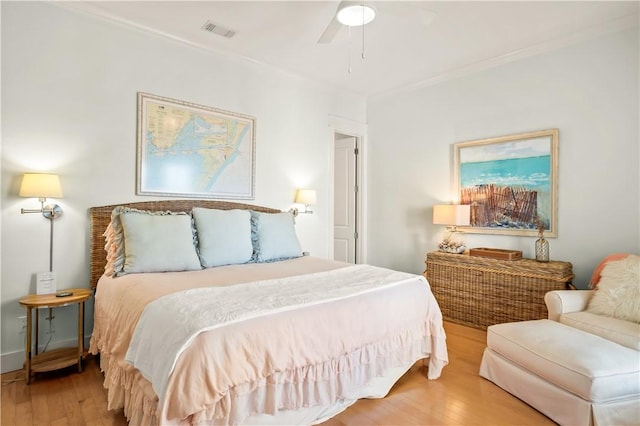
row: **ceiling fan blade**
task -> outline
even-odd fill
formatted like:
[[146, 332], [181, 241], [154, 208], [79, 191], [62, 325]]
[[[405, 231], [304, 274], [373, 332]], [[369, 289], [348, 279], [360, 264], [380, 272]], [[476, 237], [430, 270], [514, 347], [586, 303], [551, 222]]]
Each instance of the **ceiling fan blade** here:
[[330, 21], [330, 22], [321, 36], [318, 40], [317, 44], [324, 44], [331, 43], [342, 26], [335, 17]]

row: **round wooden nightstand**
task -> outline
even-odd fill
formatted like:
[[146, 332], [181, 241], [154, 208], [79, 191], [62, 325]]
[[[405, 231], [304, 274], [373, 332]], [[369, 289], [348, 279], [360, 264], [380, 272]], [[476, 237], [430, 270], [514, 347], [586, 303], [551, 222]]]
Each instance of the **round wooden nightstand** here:
[[[57, 291], [57, 293], [73, 293], [69, 296], [59, 297], [55, 294], [31, 295], [20, 298], [19, 303], [27, 308], [27, 332], [25, 350], [25, 356], [26, 384], [30, 383], [32, 373], [51, 371], [77, 364], [79, 372], [82, 372], [82, 361], [84, 349], [84, 304], [92, 294], [92, 290], [85, 288], [71, 288]], [[77, 347], [57, 349], [38, 354], [38, 346], [39, 322], [37, 310], [43, 308], [52, 308], [65, 306], [73, 304], [78, 304], [78, 343]], [[32, 355], [32, 309], [36, 309], [35, 336], [35, 351]]]

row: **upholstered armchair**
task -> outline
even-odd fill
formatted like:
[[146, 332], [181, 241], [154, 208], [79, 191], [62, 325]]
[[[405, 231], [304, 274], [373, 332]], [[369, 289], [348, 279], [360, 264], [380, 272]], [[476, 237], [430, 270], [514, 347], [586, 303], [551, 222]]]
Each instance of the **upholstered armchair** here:
[[619, 254], [606, 257], [594, 272], [590, 285], [595, 288], [591, 290], [562, 290], [548, 292], [545, 296], [549, 319], [605, 338], [627, 347], [640, 351], [640, 256], [624, 254]]
[[559, 290], [548, 292], [545, 296], [545, 302], [547, 306], [549, 319], [602, 337], [627, 347], [640, 351], [640, 324], [591, 312], [587, 310], [590, 301], [594, 295], [594, 290]]
[[480, 367], [479, 374], [537, 409], [559, 424], [566, 425], [638, 425], [640, 421], [640, 296], [640, 256], [626, 255], [605, 264], [598, 276], [596, 290], [561, 290], [548, 292], [545, 297], [549, 315], [548, 319], [495, 324], [487, 328], [487, 344]]

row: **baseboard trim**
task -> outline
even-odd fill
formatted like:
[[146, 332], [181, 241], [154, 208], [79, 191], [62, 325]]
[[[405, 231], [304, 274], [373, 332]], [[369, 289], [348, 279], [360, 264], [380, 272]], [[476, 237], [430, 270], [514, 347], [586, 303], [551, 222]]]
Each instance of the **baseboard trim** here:
[[[0, 373], [4, 374], [5, 373], [23, 369], [23, 365], [25, 360], [25, 354], [24, 350], [6, 353], [0, 355]], [[59, 341], [51, 342], [48, 349], [52, 350], [61, 348], [77, 346], [77, 339], [68, 339]], [[85, 336], [84, 346], [86, 350], [89, 346], [90, 336]]]

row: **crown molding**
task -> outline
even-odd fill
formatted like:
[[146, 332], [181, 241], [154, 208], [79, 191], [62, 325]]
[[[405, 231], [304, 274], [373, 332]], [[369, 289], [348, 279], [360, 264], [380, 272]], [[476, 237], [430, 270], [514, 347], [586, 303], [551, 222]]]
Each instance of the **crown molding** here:
[[403, 93], [421, 89], [490, 69], [526, 58], [550, 52], [565, 47], [638, 26], [640, 22], [638, 15], [628, 15], [557, 38], [536, 44], [529, 47], [509, 52], [470, 64], [458, 67], [427, 78], [418, 82], [412, 83], [369, 95], [365, 95], [357, 91], [326, 82], [322, 82], [253, 58], [205, 45], [127, 20], [113, 14], [87, 1], [80, 7], [72, 1], [51, 1], [47, 3], [72, 11], [94, 17], [103, 21], [154, 35], [215, 54], [230, 60], [240, 60], [303, 80], [320, 85], [329, 89], [345, 92], [371, 100], [376, 100]]
[[536, 44], [529, 47], [513, 51], [465, 66], [450, 70], [419, 82], [375, 94], [368, 96], [367, 100], [377, 100], [381, 98], [421, 89], [483, 71], [526, 58], [554, 51], [558, 49], [579, 43], [638, 26], [639, 22], [637, 15], [629, 15], [606, 23], [575, 32], [567, 36]]

